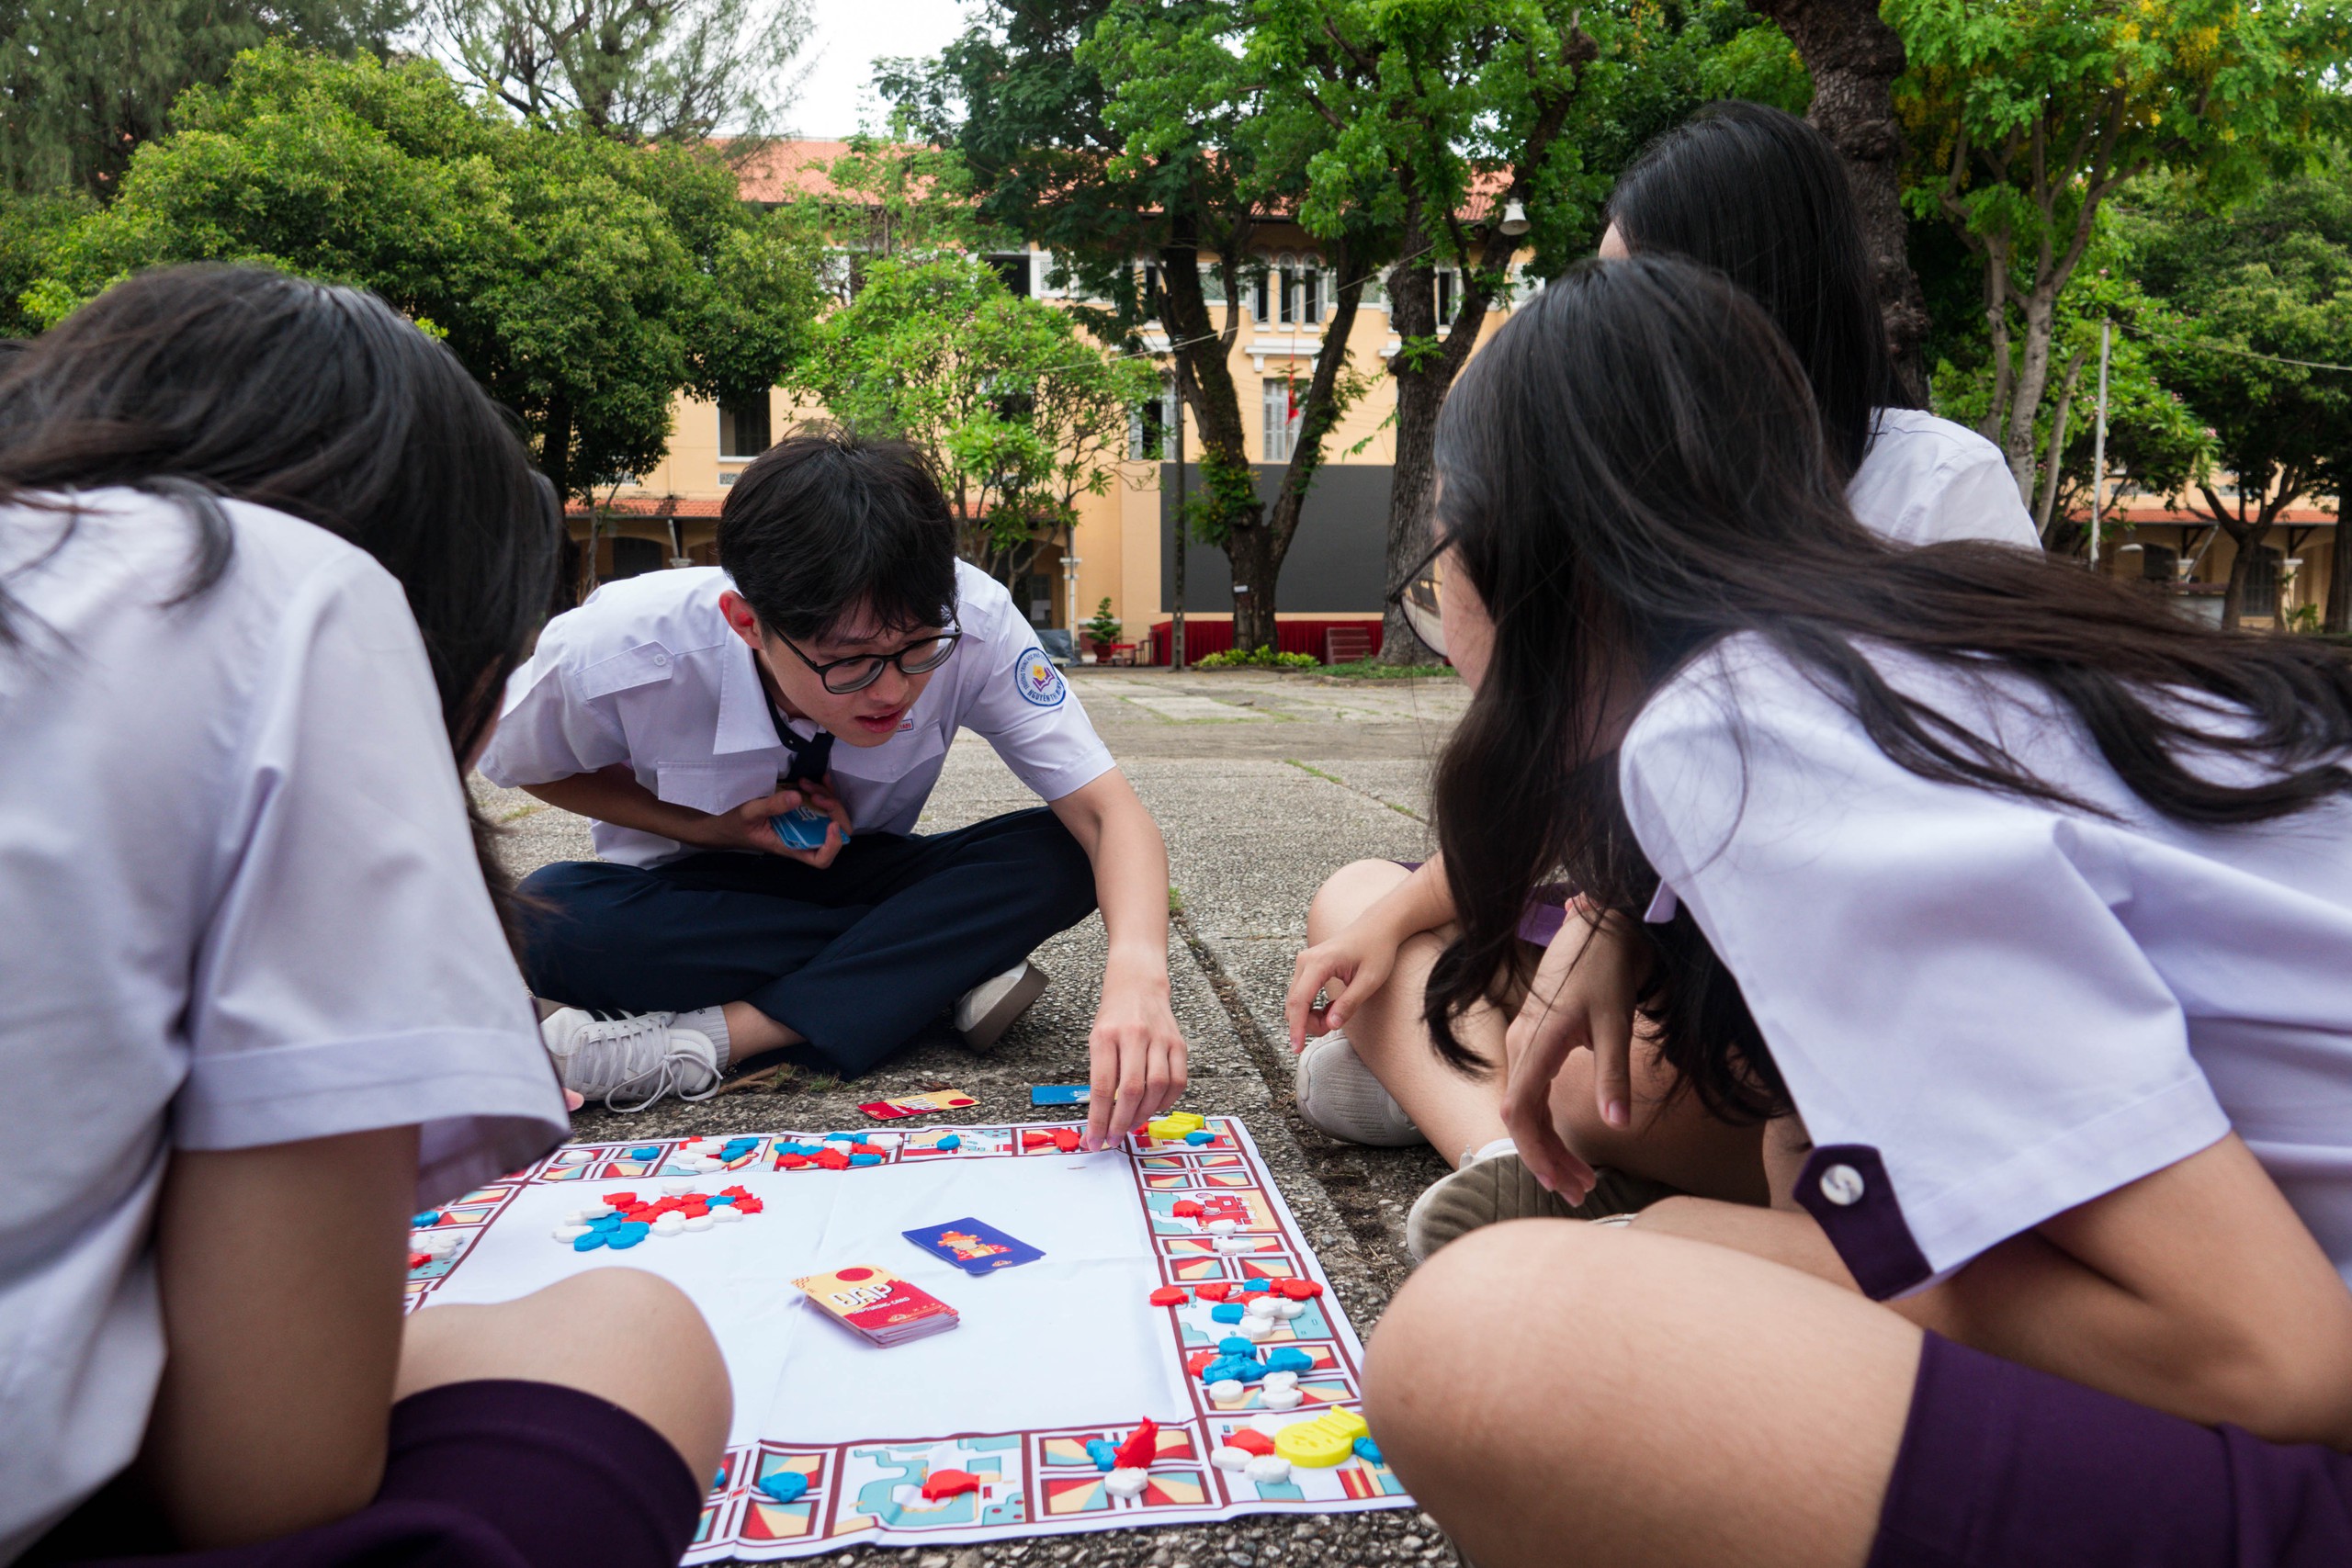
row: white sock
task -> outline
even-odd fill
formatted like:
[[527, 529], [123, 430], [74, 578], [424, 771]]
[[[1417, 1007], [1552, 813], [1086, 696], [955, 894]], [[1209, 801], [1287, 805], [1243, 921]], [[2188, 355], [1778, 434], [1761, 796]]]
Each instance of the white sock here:
[[1493, 1141], [1475, 1150], [1465, 1151], [1460, 1168], [1482, 1162], [1500, 1155], [1517, 1153], [1515, 1140], [1507, 1136]]
[[722, 1006], [713, 1006], [675, 1014], [673, 1027], [688, 1029], [702, 1033], [710, 1039], [716, 1050], [716, 1065], [722, 1073], [729, 1066], [730, 1058], [730, 1043]]

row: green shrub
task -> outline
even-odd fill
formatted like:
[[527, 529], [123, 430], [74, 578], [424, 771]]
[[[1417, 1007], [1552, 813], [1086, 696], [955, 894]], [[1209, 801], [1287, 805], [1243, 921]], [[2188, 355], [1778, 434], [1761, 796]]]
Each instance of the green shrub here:
[[1269, 647], [1261, 647], [1245, 653], [1235, 649], [1204, 656], [1192, 662], [1192, 668], [1199, 669], [1263, 668], [1287, 670], [1312, 670], [1320, 668], [1320, 661], [1310, 654], [1275, 651]]

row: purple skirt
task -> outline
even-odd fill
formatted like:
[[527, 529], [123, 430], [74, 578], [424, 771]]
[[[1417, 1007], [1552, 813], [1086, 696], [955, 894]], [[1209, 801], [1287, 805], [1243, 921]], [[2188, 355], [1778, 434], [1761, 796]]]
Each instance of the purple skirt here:
[[118, 1493], [103, 1493], [33, 1549], [27, 1562], [73, 1562], [119, 1568], [674, 1568], [690, 1542], [706, 1494], [667, 1439], [630, 1412], [578, 1390], [529, 1381], [476, 1381], [445, 1385], [413, 1395], [391, 1409], [386, 1472], [376, 1500], [345, 1518], [269, 1542], [199, 1552], [131, 1557], [80, 1549], [110, 1534], [118, 1540], [153, 1521], [129, 1521]]
[[2338, 1568], [2352, 1563], [2352, 1457], [2321, 1446], [2269, 1444], [2232, 1427], [2209, 1428], [1928, 1334], [1906, 1425], [1868, 1568]]
[[[1518, 929], [1521, 939], [1539, 947], [1548, 947], [1565, 922], [1567, 903], [1573, 895], [1566, 884], [1544, 884], [1538, 886], [1523, 911]], [[1427, 863], [1398, 861], [1393, 863], [1409, 871], [1417, 870]]]

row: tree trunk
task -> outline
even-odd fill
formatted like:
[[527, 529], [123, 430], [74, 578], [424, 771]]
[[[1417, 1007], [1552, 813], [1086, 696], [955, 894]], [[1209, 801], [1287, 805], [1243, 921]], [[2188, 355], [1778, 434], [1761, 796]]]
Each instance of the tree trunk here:
[[[1430, 509], [1434, 492], [1433, 433], [1449, 386], [1433, 370], [1411, 371], [1403, 351], [1390, 367], [1397, 388], [1396, 431], [1383, 583], [1392, 594], [1427, 553], [1431, 536]], [[1391, 327], [1403, 344], [1435, 339], [1434, 269], [1419, 258], [1394, 266], [1386, 281]], [[1434, 663], [1439, 656], [1422, 643], [1393, 598], [1384, 602], [1383, 662], [1394, 664]], [[1409, 240], [1409, 250], [1426, 253], [1424, 244]]]
[[[1242, 641], [1246, 623], [1252, 630], [1260, 624], [1254, 601], [1262, 592], [1266, 605], [1262, 617], [1266, 644], [1272, 644], [1273, 579], [1267, 573], [1261, 583], [1264, 504], [1259, 500], [1246, 449], [1239, 399], [1231, 372], [1230, 338], [1214, 323], [1199, 283], [1197, 230], [1190, 219], [1180, 215], [1159, 254], [1162, 323], [1175, 349], [1179, 394], [1192, 409], [1201, 448], [1204, 517], [1201, 536], [1227, 550], [1233, 570], [1236, 649], [1245, 651], [1261, 644]], [[1183, 549], [1193, 531], [1186, 518], [1177, 519], [1177, 549]]]
[[[1265, 514], [1249, 580], [1250, 593], [1240, 595], [1240, 558], [1235, 558], [1237, 648], [1275, 648], [1278, 577], [1323, 457], [1323, 449], [1339, 417], [1338, 385], [1349, 355], [1349, 345], [1366, 276], [1344, 246], [1334, 246], [1329, 260], [1344, 279], [1327, 319], [1300, 413], [1300, 428], [1275, 501]], [[1250, 642], [1239, 640], [1245, 620], [1251, 628]]]
[[[557, 494], [560, 510], [566, 509], [573, 497], [571, 477], [573, 417], [568, 400], [559, 395], [548, 403], [540, 446], [540, 467]], [[558, 614], [575, 606], [584, 596], [584, 581], [594, 572], [594, 531], [592, 520], [589, 540], [584, 552], [571, 544], [567, 523], [562, 560], [568, 570], [560, 575], [554, 588], [550, 614]]]
[[2036, 458], [2033, 439], [2034, 419], [2048, 381], [2054, 321], [2055, 299], [2063, 279], [2043, 278], [2025, 300], [2021, 355], [2007, 432], [2001, 441], [2023, 504], [2031, 505]]
[[2084, 355], [2078, 351], [2068, 369], [2055, 412], [2042, 480], [2041, 494], [2035, 517], [2037, 530], [2045, 549], [2049, 548], [2052, 516], [2059, 486], [2073, 400], [2084, 361]]
[[1844, 160], [1858, 207], [1897, 377], [1917, 402], [1925, 407], [1928, 384], [1922, 348], [1929, 322], [1922, 291], [1907, 259], [1905, 221], [1901, 203], [1904, 139], [1892, 100], [1891, 85], [1905, 67], [1905, 52], [1900, 38], [1880, 17], [1879, 0], [1750, 0], [1751, 9], [1776, 21], [1794, 44], [1812, 78], [1814, 93], [1807, 118], [1835, 144]]
[[2269, 530], [2264, 525], [2245, 528], [2225, 525], [2223, 529], [2232, 538], [2235, 547], [2221, 608], [2221, 625], [2225, 629], [2239, 629], [2242, 622], [2245, 581], [2255, 551]]

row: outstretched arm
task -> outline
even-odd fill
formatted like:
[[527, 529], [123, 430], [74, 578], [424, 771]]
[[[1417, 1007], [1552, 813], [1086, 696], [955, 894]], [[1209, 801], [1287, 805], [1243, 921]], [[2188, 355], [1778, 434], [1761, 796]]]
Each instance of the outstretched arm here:
[[1086, 1149], [1095, 1149], [1174, 1104], [1186, 1085], [1186, 1045], [1172, 1013], [1167, 960], [1169, 874], [1165, 843], [1158, 826], [1122, 773], [1114, 769], [1051, 804], [1052, 809], [1091, 861], [1109, 949], [1099, 1009], [1090, 1040], [1091, 1086]]

